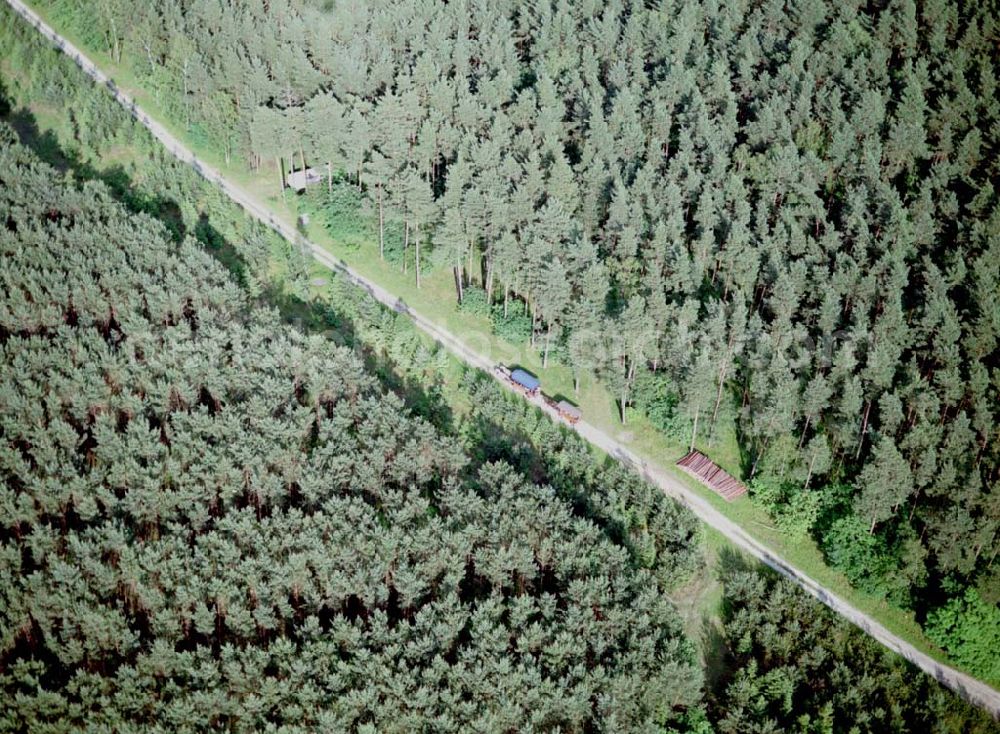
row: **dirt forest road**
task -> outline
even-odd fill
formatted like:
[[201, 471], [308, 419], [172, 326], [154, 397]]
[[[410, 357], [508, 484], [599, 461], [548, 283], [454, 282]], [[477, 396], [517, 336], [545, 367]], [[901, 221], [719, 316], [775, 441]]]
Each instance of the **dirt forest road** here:
[[[583, 420], [574, 426], [579, 435], [634, 470], [687, 507], [704, 522], [719, 531], [740, 548], [795, 583], [837, 613], [972, 703], [990, 711], [994, 717], [1000, 719], [1000, 692], [968, 675], [938, 662], [890, 632], [883, 626], [785, 561], [712, 506], [709, 502], [648, 460], [635, 454], [618, 440]], [[291, 242], [303, 242], [302, 236], [216, 170], [199, 159], [159, 123], [147, 114], [82, 52], [52, 29], [29, 7], [19, 0], [7, 0], [10, 7], [73, 60], [97, 83], [103, 86], [178, 159], [193, 166], [200, 175], [217, 186], [249, 213], [270, 226]], [[413, 310], [385, 289], [355, 272], [344, 263], [313, 243], [305, 242], [314, 257], [325, 266], [347, 278], [386, 306], [407, 315], [421, 329], [468, 364], [493, 375], [493, 362], [467, 346], [458, 337]], [[539, 399], [531, 401], [557, 421], [561, 420], [554, 410]]]

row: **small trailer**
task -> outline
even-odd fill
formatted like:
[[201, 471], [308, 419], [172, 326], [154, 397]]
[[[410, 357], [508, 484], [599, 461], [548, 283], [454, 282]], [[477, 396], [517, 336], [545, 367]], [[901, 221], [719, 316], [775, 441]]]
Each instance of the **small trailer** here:
[[560, 400], [554, 407], [562, 418], [572, 425], [577, 423], [580, 419], [582, 414], [579, 408], [564, 400]]
[[568, 423], [572, 425], [577, 423], [583, 415], [579, 408], [565, 400], [557, 401], [547, 396], [543, 395], [543, 399], [546, 405]]

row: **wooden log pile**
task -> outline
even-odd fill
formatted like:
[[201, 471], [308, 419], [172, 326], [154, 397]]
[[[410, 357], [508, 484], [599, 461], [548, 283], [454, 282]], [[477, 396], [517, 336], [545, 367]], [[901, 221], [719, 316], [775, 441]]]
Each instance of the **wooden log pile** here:
[[732, 501], [747, 492], [746, 486], [737, 480], [699, 451], [691, 451], [681, 459], [677, 463], [683, 470], [700, 481], [728, 501]]

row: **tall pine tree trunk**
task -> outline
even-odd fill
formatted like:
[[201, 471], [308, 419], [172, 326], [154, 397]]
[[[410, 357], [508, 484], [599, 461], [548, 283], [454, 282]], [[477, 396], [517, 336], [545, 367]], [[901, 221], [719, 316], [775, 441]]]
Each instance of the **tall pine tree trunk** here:
[[728, 352], [721, 368], [719, 378], [719, 385], [710, 425], [709, 445], [711, 445], [713, 440], [715, 427], [723, 393], [725, 377], [728, 370], [729, 357], [728, 359]]
[[109, 50], [115, 63], [121, 64], [121, 45], [119, 39], [119, 35], [117, 32], [117, 25], [115, 21], [114, 13], [109, 9], [106, 15], [102, 13], [106, 18], [110, 26], [109, 32], [105, 34], [109, 44]]
[[409, 223], [408, 219], [404, 219], [404, 239], [403, 262], [403, 274], [407, 273], [407, 263], [406, 259], [408, 250], [409, 240]]
[[700, 412], [700, 405], [696, 410], [694, 418], [692, 431], [690, 444], [689, 448], [689, 452], [694, 450], [695, 442], [696, 442], [697, 430]]
[[549, 352], [550, 342], [552, 327], [551, 323], [549, 323], [545, 339], [543, 354], [543, 368], [547, 368], [547, 363]]
[[[635, 378], [635, 374], [638, 364], [636, 361], [628, 360], [628, 366], [623, 383], [621, 394], [621, 414], [622, 424], [626, 425], [626, 408], [628, 401], [628, 396], [630, 387], [633, 383]], [[628, 357], [623, 356], [623, 360]]]
[[755, 458], [754, 462], [752, 466], [750, 475], [751, 479], [754, 477], [760, 460], [763, 455], [766, 451], [770, 440], [766, 438], [760, 450], [757, 454]]
[[380, 259], [384, 261], [384, 214], [383, 193], [384, 187], [380, 179], [377, 186], [378, 190], [378, 205], [379, 227], [379, 237]]
[[921, 493], [921, 489], [919, 486], [914, 494], [914, 498], [910, 513], [909, 514], [908, 521], [912, 521], [917, 508]]
[[420, 262], [420, 233], [419, 224], [415, 222], [414, 227], [415, 261], [416, 287], [419, 289], [421, 285]]
[[798, 450], [801, 450], [811, 421], [811, 415], [807, 415], [806, 418], [805, 423], [803, 427], [798, 446]]
[[278, 155], [276, 157], [276, 161], [279, 174], [279, 184], [281, 192], [283, 199], [285, 198], [285, 180], [283, 166], [283, 161], [282, 156]]
[[537, 317], [537, 313], [536, 308], [534, 303], [532, 303], [531, 310], [531, 323], [530, 342], [530, 346], [533, 347], [535, 346], [535, 336]]
[[461, 267], [457, 265], [453, 267], [453, 273], [456, 285], [459, 303], [462, 303], [464, 296], [462, 278]]
[[473, 243], [470, 239], [468, 250], [468, 256], [467, 275], [469, 284], [471, 285], [473, 281], [473, 269]]
[[856, 452], [855, 460], [859, 459], [862, 449], [869, 419], [872, 400], [867, 401], [862, 423], [858, 446]]

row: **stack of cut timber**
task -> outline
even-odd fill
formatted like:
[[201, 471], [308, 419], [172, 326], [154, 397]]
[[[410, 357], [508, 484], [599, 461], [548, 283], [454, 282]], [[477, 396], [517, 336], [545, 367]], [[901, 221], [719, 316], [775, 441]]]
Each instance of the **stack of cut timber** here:
[[698, 451], [692, 451], [677, 462], [682, 469], [716, 492], [729, 502], [748, 492], [746, 486], [730, 475], [706, 456]]

